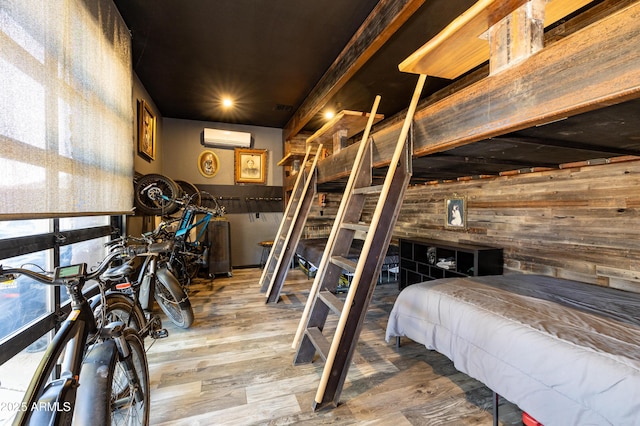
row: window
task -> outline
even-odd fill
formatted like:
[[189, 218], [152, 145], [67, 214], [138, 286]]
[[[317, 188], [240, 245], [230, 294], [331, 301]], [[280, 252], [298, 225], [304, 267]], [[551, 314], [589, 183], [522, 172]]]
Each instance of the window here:
[[[18, 276], [16, 280], [0, 283], [0, 340], [44, 315], [52, 311], [50, 288], [24, 276]], [[2, 260], [2, 265], [14, 267], [24, 267], [29, 269], [38, 270], [40, 266], [46, 270], [51, 270], [51, 250], [47, 250]]]
[[129, 33], [111, 0], [63, 0], [52, 2], [37, 0], [4, 0], [0, 6], [0, 77], [4, 83], [0, 94], [0, 169], [4, 175], [0, 183], [0, 219], [12, 219], [20, 217], [54, 217], [59, 215], [121, 213], [132, 209], [133, 139], [132, 75]]

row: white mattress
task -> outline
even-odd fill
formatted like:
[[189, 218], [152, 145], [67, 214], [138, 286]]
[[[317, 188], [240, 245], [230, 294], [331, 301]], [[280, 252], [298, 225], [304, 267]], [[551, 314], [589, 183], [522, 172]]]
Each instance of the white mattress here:
[[477, 379], [508, 400], [514, 403], [546, 426], [557, 425], [640, 425], [640, 295], [576, 282], [535, 275], [505, 275], [485, 277], [442, 279], [409, 286], [401, 292], [390, 315], [385, 338], [405, 336], [445, 355], [453, 361], [457, 369]]

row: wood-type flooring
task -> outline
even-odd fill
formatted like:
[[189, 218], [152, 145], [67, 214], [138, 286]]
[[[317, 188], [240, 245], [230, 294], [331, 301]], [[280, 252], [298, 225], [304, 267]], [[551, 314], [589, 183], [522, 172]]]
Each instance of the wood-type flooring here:
[[[492, 392], [481, 383], [456, 370], [447, 358], [405, 338], [400, 348], [384, 340], [388, 316], [398, 292], [397, 283], [382, 283], [377, 286], [338, 405], [313, 412], [312, 405], [322, 372], [323, 362], [294, 366], [292, 341], [312, 283], [300, 270], [290, 270], [282, 291], [282, 299], [277, 305], [267, 304], [258, 284], [262, 272], [258, 268], [234, 269], [233, 277], [217, 277], [213, 280], [199, 279], [192, 284], [190, 297], [195, 313], [195, 323], [187, 330], [177, 328], [162, 317], [170, 336], [155, 342], [147, 339], [151, 386], [151, 425], [158, 425], [349, 425], [492, 425]], [[499, 424], [504, 425], [521, 425], [522, 414], [515, 406], [501, 398]], [[324, 332], [334, 329], [338, 317], [331, 313]]]

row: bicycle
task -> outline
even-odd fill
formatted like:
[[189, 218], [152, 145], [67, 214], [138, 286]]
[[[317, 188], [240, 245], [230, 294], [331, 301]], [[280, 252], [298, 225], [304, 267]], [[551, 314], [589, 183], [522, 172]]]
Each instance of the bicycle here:
[[[159, 317], [153, 313], [153, 299], [155, 299], [161, 309], [167, 316], [172, 323], [181, 328], [189, 328], [194, 320], [193, 308], [187, 295], [176, 277], [169, 268], [167, 254], [171, 252], [173, 245], [172, 241], [155, 242], [153, 238], [149, 236], [138, 238], [127, 236], [114, 240], [109, 243], [116, 250], [125, 250], [132, 255], [122, 265], [113, 267], [102, 275], [101, 279], [109, 283], [110, 292], [107, 296], [115, 297], [119, 293], [126, 293], [141, 308], [132, 310], [131, 314], [122, 313], [126, 319], [130, 321], [133, 327], [139, 329], [143, 337], [150, 333], [152, 337], [157, 338], [166, 337], [167, 331], [161, 327], [161, 322]], [[108, 303], [109, 309], [113, 311], [113, 303]]]
[[[225, 208], [219, 204], [216, 198], [205, 192], [200, 192], [192, 185], [190, 191], [188, 184], [181, 181], [183, 197], [176, 196], [180, 191], [180, 186], [170, 178], [157, 174], [149, 174], [141, 177], [136, 180], [134, 187], [136, 205], [143, 213], [166, 216], [173, 214], [182, 209], [181, 217], [174, 217], [164, 221], [153, 231], [146, 235], [158, 241], [174, 240], [174, 244], [169, 255], [169, 266], [187, 292], [191, 280], [197, 273], [201, 265], [207, 265], [208, 249], [202, 242], [206, 230], [211, 219], [225, 215]], [[205, 198], [214, 206], [208, 207], [200, 205]], [[191, 241], [191, 234], [194, 229], [198, 230], [197, 235]]]
[[[187, 292], [191, 279], [196, 276], [201, 266], [207, 265], [209, 249], [208, 245], [203, 243], [206, 230], [211, 220], [224, 215], [224, 207], [219, 206], [216, 199], [211, 197], [216, 207], [212, 208], [191, 204], [189, 198], [185, 201], [179, 200], [174, 201], [182, 206], [182, 214], [179, 218], [164, 222], [149, 235], [157, 241], [174, 241], [171, 251], [168, 255], [168, 263], [183, 287]], [[198, 230], [193, 239], [192, 236], [193, 229]]]
[[[14, 407], [17, 411], [13, 426], [32, 425], [67, 425], [73, 422], [77, 424], [126, 424], [147, 425], [149, 417], [149, 371], [143, 343], [137, 332], [131, 328], [126, 328], [121, 321], [106, 323], [97, 321], [91, 306], [82, 291], [86, 281], [97, 279], [121, 252], [117, 251], [107, 255], [94, 271], [88, 272], [85, 263], [55, 268], [53, 275], [22, 268], [7, 268], [0, 264], [0, 279], [5, 281], [14, 279], [17, 274], [25, 275], [43, 284], [66, 287], [71, 300], [71, 312], [61, 324], [36, 370], [21, 403]], [[51, 378], [62, 354], [62, 363], [58, 380]]]
[[[99, 297], [91, 298], [91, 305], [97, 317], [106, 321], [121, 321], [127, 326], [137, 331], [143, 343], [149, 335], [153, 340], [169, 336], [167, 330], [162, 327], [162, 322], [159, 316], [153, 312], [153, 299], [154, 289], [151, 277], [147, 279], [130, 280], [129, 278], [135, 271], [134, 262], [137, 255], [136, 250], [142, 253], [146, 252], [146, 246], [142, 250], [131, 247], [125, 247], [126, 237], [121, 237], [106, 244], [113, 251], [119, 250], [121, 254], [116, 260], [117, 265], [110, 266], [107, 270], [100, 275], [99, 279], [106, 291]], [[103, 308], [102, 301], [106, 301]]]

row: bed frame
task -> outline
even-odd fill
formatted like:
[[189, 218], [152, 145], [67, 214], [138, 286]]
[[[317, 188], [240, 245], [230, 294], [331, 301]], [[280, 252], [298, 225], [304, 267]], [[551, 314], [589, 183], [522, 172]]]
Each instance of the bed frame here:
[[[299, 241], [295, 251], [296, 258], [301, 266], [307, 274], [309, 279], [314, 276], [313, 268], [317, 268], [320, 263], [328, 238], [306, 238]], [[399, 271], [399, 249], [397, 245], [390, 244], [386, 254], [381, 274], [385, 272], [397, 274]], [[351, 245], [348, 258], [354, 260], [359, 258], [364, 241], [359, 239], [354, 239]], [[341, 280], [341, 284], [348, 282], [348, 276], [344, 274]]]
[[393, 337], [405, 336], [443, 354], [452, 360], [457, 369], [482, 382], [495, 392], [515, 404], [544, 425], [629, 425], [640, 425], [640, 318], [638, 314], [640, 294], [544, 276], [512, 274], [497, 276], [439, 279], [409, 286], [400, 293], [391, 312], [386, 334], [387, 342]]

